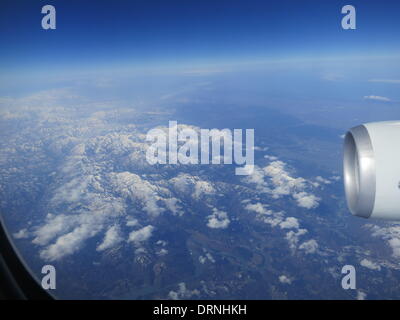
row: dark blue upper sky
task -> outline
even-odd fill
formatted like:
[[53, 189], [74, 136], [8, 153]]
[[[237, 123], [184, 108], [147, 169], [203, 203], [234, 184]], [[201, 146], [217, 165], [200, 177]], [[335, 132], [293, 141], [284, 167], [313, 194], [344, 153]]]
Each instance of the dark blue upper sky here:
[[[16, 73], [28, 70], [77, 70], [134, 66], [232, 62], [247, 62], [255, 59], [317, 57], [337, 57], [349, 55], [395, 55], [399, 52], [400, 16], [400, 3], [396, 1], [367, 1], [299, 0], [261, 1], [223, 0], [203, 1], [191, 0], [93, 1], [61, 0], [31, 1], [12, 0], [0, 2], [0, 34], [2, 41], [0, 56], [0, 68], [6, 73]], [[357, 10], [357, 30], [341, 30], [341, 7], [346, 4], [353, 4]], [[57, 30], [43, 30], [41, 26], [41, 7], [46, 4], [55, 5], [57, 12]]]

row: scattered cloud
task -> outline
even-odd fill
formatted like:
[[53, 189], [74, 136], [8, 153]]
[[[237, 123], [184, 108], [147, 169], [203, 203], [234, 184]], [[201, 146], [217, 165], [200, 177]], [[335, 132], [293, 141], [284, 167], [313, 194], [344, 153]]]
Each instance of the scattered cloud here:
[[298, 229], [295, 231], [292, 230], [287, 233], [285, 237], [289, 244], [290, 249], [292, 250], [296, 250], [297, 247], [299, 242], [299, 238], [304, 235], [308, 232], [306, 229]]
[[284, 220], [286, 221], [284, 221], [279, 224], [282, 229], [298, 229], [299, 227], [299, 223], [297, 219], [293, 217], [289, 217]]
[[214, 258], [210, 253], [205, 250], [205, 254], [204, 255], [200, 255], [199, 257], [199, 261], [201, 264], [205, 264], [208, 260], [210, 263], [214, 263], [216, 262]]
[[97, 251], [101, 251], [112, 248], [123, 240], [122, 236], [121, 238], [119, 227], [114, 225], [108, 229], [105, 235], [103, 242], [97, 247]]
[[370, 230], [373, 237], [377, 237], [381, 238], [386, 241], [388, 245], [392, 250], [392, 254], [394, 258], [400, 258], [400, 224], [396, 223], [394, 223], [386, 227], [382, 227], [377, 225], [368, 224], [364, 226]]
[[213, 213], [207, 217], [208, 219], [207, 225], [209, 228], [220, 229], [224, 229], [228, 227], [230, 222], [230, 221], [226, 212], [213, 208]]
[[367, 296], [368, 295], [364, 292], [360, 290], [358, 290], [357, 293], [357, 300], [365, 300]]
[[175, 291], [170, 291], [168, 294], [168, 298], [174, 300], [189, 299], [193, 297], [194, 296], [199, 296], [200, 294], [199, 290], [195, 289], [193, 290], [189, 290], [184, 282], [182, 282], [178, 284], [178, 289]]
[[136, 246], [142, 245], [141, 244], [146, 241], [151, 237], [154, 230], [154, 227], [150, 225], [147, 226], [135, 231], [132, 231], [129, 235], [129, 242], [133, 242]]
[[171, 185], [177, 192], [182, 193], [189, 195], [196, 200], [200, 200], [202, 197], [206, 197], [211, 195], [215, 195], [217, 191], [213, 185], [210, 181], [203, 180], [199, 177], [185, 173], [180, 173], [175, 177], [170, 180]]
[[133, 227], [138, 225], [139, 223], [137, 219], [130, 217], [128, 217], [126, 224], [127, 227]]
[[369, 269], [374, 270], [380, 271], [381, 269], [380, 265], [369, 260], [364, 258], [360, 261], [360, 265], [364, 267]]
[[315, 195], [304, 192], [298, 192], [300, 193], [295, 193], [293, 194], [293, 198], [296, 199], [298, 206], [301, 207], [308, 209], [312, 209], [318, 207], [319, 203], [319, 202], [321, 199], [316, 196]]
[[388, 98], [383, 96], [370, 95], [368, 96], [364, 96], [364, 99], [369, 100], [373, 100], [386, 102], [390, 102], [392, 100]]
[[13, 234], [13, 237], [16, 239], [24, 239], [29, 237], [29, 233], [27, 229], [25, 228], [24, 228], [19, 231]]
[[314, 183], [301, 177], [294, 177], [290, 174], [286, 164], [282, 161], [278, 160], [273, 160], [266, 166], [262, 168], [255, 166], [253, 173], [242, 180], [245, 182], [255, 186], [258, 192], [270, 194], [275, 200], [285, 196], [291, 196], [295, 199], [298, 206], [303, 208], [310, 209], [318, 207], [320, 198], [311, 193], [310, 190], [314, 185]]
[[179, 203], [179, 200], [175, 198], [171, 198], [167, 199], [164, 199], [164, 201], [166, 208], [174, 214], [179, 216], [183, 215], [184, 212], [181, 209], [181, 208], [178, 203]]
[[299, 247], [300, 250], [304, 250], [306, 254], [311, 254], [316, 252], [318, 248], [318, 244], [316, 240], [312, 239], [302, 243]]
[[[211, 206], [213, 212], [206, 217], [206, 227], [225, 230], [232, 222], [227, 212], [217, 209], [216, 197], [224, 192], [218, 181], [208, 180], [203, 168], [198, 171], [184, 173], [172, 166], [165, 167], [168, 178], [160, 174], [160, 170], [149, 165], [145, 159], [147, 143], [143, 132], [134, 125], [138, 112], [133, 108], [126, 109], [117, 107], [112, 103], [86, 104], [68, 90], [59, 90], [39, 93], [22, 99], [0, 99], [1, 111], [0, 116], [5, 122], [17, 119], [28, 119], [26, 132], [38, 132], [30, 142], [22, 145], [18, 140], [10, 140], [10, 148], [1, 150], [2, 159], [8, 161], [11, 169], [13, 164], [27, 149], [38, 154], [37, 165], [50, 166], [42, 160], [56, 158], [58, 167], [54, 169], [52, 181], [47, 190], [48, 198], [43, 205], [43, 215], [39, 222], [13, 234], [16, 239], [29, 239], [37, 247], [42, 258], [49, 261], [59, 260], [80, 250], [93, 238], [97, 244], [96, 251], [101, 252], [129, 242], [135, 245], [137, 252], [144, 252], [143, 243], [152, 236], [159, 220], [163, 216], [170, 214], [180, 217], [188, 207], [186, 201], [200, 201]], [[317, 207], [320, 200], [313, 192], [313, 181], [297, 176], [290, 166], [273, 155], [264, 155], [265, 167], [256, 167], [252, 175], [240, 179], [237, 188], [250, 185], [255, 192], [274, 200], [289, 197], [301, 208], [312, 209]], [[273, 209], [259, 202], [249, 201], [245, 209], [256, 213], [259, 220], [281, 230], [292, 249], [298, 249], [299, 239], [308, 231], [301, 227], [298, 218], [286, 216], [285, 211]], [[166, 254], [168, 249], [158, 246], [152, 252], [158, 255]], [[204, 253], [202, 257], [211, 262], [215, 261], [211, 253]], [[268, 147], [254, 147], [259, 152], [266, 151]], [[193, 126], [180, 124], [181, 128]], [[108, 85], [107, 81], [99, 85]], [[321, 176], [320, 183], [325, 183]]]
[[284, 212], [276, 212], [272, 210], [268, 209], [266, 209], [267, 206], [259, 202], [258, 202], [254, 204], [246, 204], [245, 209], [249, 211], [252, 211], [257, 213], [257, 218], [265, 223], [269, 224], [273, 227], [280, 225], [284, 220]]
[[157, 203], [157, 201], [163, 199], [159, 194], [160, 188], [143, 179], [138, 175], [133, 173], [127, 172], [122, 172], [120, 173], [111, 173], [111, 184], [117, 192], [118, 192], [123, 196], [131, 199], [135, 201], [140, 201], [143, 205], [143, 209], [151, 216], [155, 217], [162, 213], [165, 209], [160, 207]]
[[[298, 219], [294, 217], [285, 217], [285, 212], [281, 211], [279, 213], [267, 208], [269, 207], [258, 202], [253, 204], [247, 202], [243, 209], [251, 212], [255, 212], [257, 215], [257, 219], [274, 227], [278, 226], [282, 229], [291, 229], [285, 234], [285, 238], [288, 242], [290, 250], [296, 250], [301, 236], [305, 235], [308, 231], [305, 229], [300, 227], [300, 223]], [[301, 249], [305, 250], [308, 254], [313, 248], [314, 242], [312, 242], [316, 240], [310, 240], [310, 242], [305, 244]]]
[[163, 256], [168, 254], [168, 250], [163, 248], [160, 249], [160, 250], [155, 253], [159, 256]]
[[215, 190], [211, 183], [210, 183], [206, 181], [196, 181], [195, 186], [195, 188], [193, 196], [195, 199], [199, 199], [202, 195], [210, 195], [215, 193]]
[[318, 176], [314, 179], [317, 181], [324, 184], [331, 184], [331, 181], [320, 176]]
[[52, 261], [57, 260], [63, 257], [74, 253], [81, 248], [81, 247], [88, 238], [92, 237], [97, 234], [101, 231], [101, 226], [93, 226], [90, 224], [82, 224], [75, 228], [70, 232], [63, 235], [57, 238], [56, 242], [50, 245], [40, 252], [40, 256], [45, 260]]
[[293, 280], [287, 276], [286, 275], [283, 275], [279, 276], [279, 281], [284, 284], [291, 284]]
[[156, 246], [157, 245], [164, 247], [168, 244], [167, 243], [165, 240], [159, 240], [156, 242]]

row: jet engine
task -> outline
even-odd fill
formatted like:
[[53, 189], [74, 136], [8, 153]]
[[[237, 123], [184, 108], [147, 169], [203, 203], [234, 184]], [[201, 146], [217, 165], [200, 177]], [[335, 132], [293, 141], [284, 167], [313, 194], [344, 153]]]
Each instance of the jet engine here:
[[346, 134], [344, 142], [344, 183], [347, 203], [350, 211], [353, 215], [367, 218], [372, 218], [396, 220], [400, 220], [400, 121], [387, 121], [381, 122], [368, 123], [351, 128]]

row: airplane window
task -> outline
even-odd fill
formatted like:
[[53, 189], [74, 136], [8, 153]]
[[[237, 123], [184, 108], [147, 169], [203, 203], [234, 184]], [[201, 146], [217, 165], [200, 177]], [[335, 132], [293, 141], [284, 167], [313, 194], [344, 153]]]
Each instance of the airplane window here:
[[[366, 203], [357, 203], [364, 217], [397, 219], [399, 175], [396, 164], [400, 158], [391, 137], [399, 137], [399, 62], [396, 33], [398, 4], [387, 1], [384, 11], [378, 1], [343, 7], [336, 1], [243, 1], [187, 2], [172, 1], [100, 1], [95, 3], [60, 1], [44, 6], [40, 2], [6, 1], [0, 5], [0, 34], [4, 42], [0, 56], [0, 210], [4, 229], [12, 244], [0, 257], [8, 262], [13, 252], [26, 270], [43, 291], [58, 299], [392, 299], [399, 297], [400, 228], [396, 223], [351, 216], [342, 183], [353, 176], [342, 176], [343, 146], [347, 130], [365, 124], [364, 129], [352, 130], [352, 160], [357, 161], [357, 193]], [[385, 184], [389, 190], [378, 189]]]

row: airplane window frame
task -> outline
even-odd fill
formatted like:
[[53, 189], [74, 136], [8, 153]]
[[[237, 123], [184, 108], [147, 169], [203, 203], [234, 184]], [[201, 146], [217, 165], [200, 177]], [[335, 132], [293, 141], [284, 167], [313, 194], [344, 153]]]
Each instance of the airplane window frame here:
[[19, 253], [7, 231], [1, 213], [0, 214], [0, 300], [53, 300], [56, 298], [47, 291], [43, 289]]

